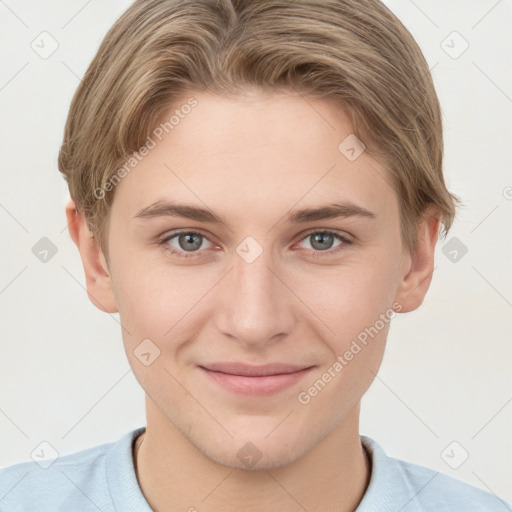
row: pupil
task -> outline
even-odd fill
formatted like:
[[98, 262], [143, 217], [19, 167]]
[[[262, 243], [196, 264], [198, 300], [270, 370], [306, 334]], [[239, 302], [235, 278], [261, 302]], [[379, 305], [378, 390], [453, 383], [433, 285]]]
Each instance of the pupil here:
[[[191, 234], [184, 234], [179, 237], [180, 245], [183, 249], [182, 243], [180, 243], [184, 240], [188, 243], [192, 243], [193, 247], [188, 246], [188, 249], [197, 249], [199, 248], [201, 244], [199, 239], [199, 235]], [[195, 242], [194, 244], [194, 240], [195, 238]]]
[[[327, 239], [332, 239], [332, 235], [325, 233], [322, 233], [314, 235], [313, 240], [313, 247], [317, 248], [318, 249], [325, 249], [325, 247], [331, 244], [325, 244], [324, 240]], [[316, 242], [320, 242], [318, 246], [316, 247], [314, 245], [318, 243]]]

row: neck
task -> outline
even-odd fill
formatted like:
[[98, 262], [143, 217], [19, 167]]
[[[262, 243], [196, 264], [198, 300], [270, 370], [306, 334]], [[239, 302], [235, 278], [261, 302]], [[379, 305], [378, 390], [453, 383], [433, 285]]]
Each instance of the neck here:
[[371, 466], [360, 441], [358, 430], [359, 405], [340, 426], [324, 439], [312, 450], [288, 465], [268, 470], [253, 470], [235, 469], [218, 464], [205, 456], [168, 422], [149, 421], [153, 416], [148, 415], [148, 424], [145, 432], [135, 441], [134, 456], [137, 478], [142, 491], [153, 511], [177, 510], [209, 512], [250, 510], [254, 512], [263, 512], [274, 508], [285, 512], [299, 509], [347, 512], [355, 511], [365, 492], [370, 480]]

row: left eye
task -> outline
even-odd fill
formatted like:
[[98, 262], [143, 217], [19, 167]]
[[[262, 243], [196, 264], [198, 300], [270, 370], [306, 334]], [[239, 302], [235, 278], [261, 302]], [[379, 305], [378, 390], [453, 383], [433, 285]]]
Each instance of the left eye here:
[[[169, 251], [171, 255], [179, 257], [195, 257], [194, 253], [198, 252], [203, 244], [203, 241], [208, 240], [206, 236], [198, 232], [192, 231], [183, 231], [172, 234], [158, 243], [163, 246], [165, 251]], [[313, 249], [311, 254], [315, 257], [322, 256], [326, 253], [328, 255], [339, 250], [344, 246], [353, 243], [349, 239], [335, 232], [327, 230], [317, 231], [308, 232], [302, 240], [307, 240], [308, 238], [312, 240], [311, 244]], [[178, 248], [169, 244], [173, 239], [177, 239], [179, 246]], [[334, 239], [338, 239], [340, 242], [332, 251], [331, 249]]]
[[[311, 246], [315, 249], [312, 254], [314, 257], [321, 256], [329, 250], [328, 255], [340, 250], [340, 246], [346, 245], [350, 245], [351, 241], [345, 237], [332, 231], [314, 231], [305, 236], [304, 240], [312, 239]], [[332, 250], [330, 250], [334, 239], [337, 239], [341, 242]]]

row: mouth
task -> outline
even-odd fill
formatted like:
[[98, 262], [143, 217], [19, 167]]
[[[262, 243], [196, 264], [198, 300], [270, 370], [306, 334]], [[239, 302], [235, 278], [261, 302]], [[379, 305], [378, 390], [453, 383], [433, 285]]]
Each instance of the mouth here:
[[260, 366], [253, 366], [241, 363], [214, 363], [198, 367], [209, 379], [224, 389], [233, 393], [256, 397], [261, 396], [268, 396], [276, 394], [296, 384], [315, 367], [313, 366], [301, 366], [277, 363]]

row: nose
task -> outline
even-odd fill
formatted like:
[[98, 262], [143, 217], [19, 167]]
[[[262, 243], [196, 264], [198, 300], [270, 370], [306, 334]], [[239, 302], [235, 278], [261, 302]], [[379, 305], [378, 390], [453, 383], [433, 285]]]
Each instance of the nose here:
[[218, 299], [215, 311], [216, 326], [219, 332], [235, 340], [249, 348], [261, 348], [282, 338], [291, 332], [297, 317], [297, 309], [300, 302], [294, 294], [286, 284], [286, 277], [281, 266], [273, 265], [271, 256], [265, 251], [254, 261], [250, 263], [237, 255], [233, 259], [233, 267], [224, 280], [218, 292]]

